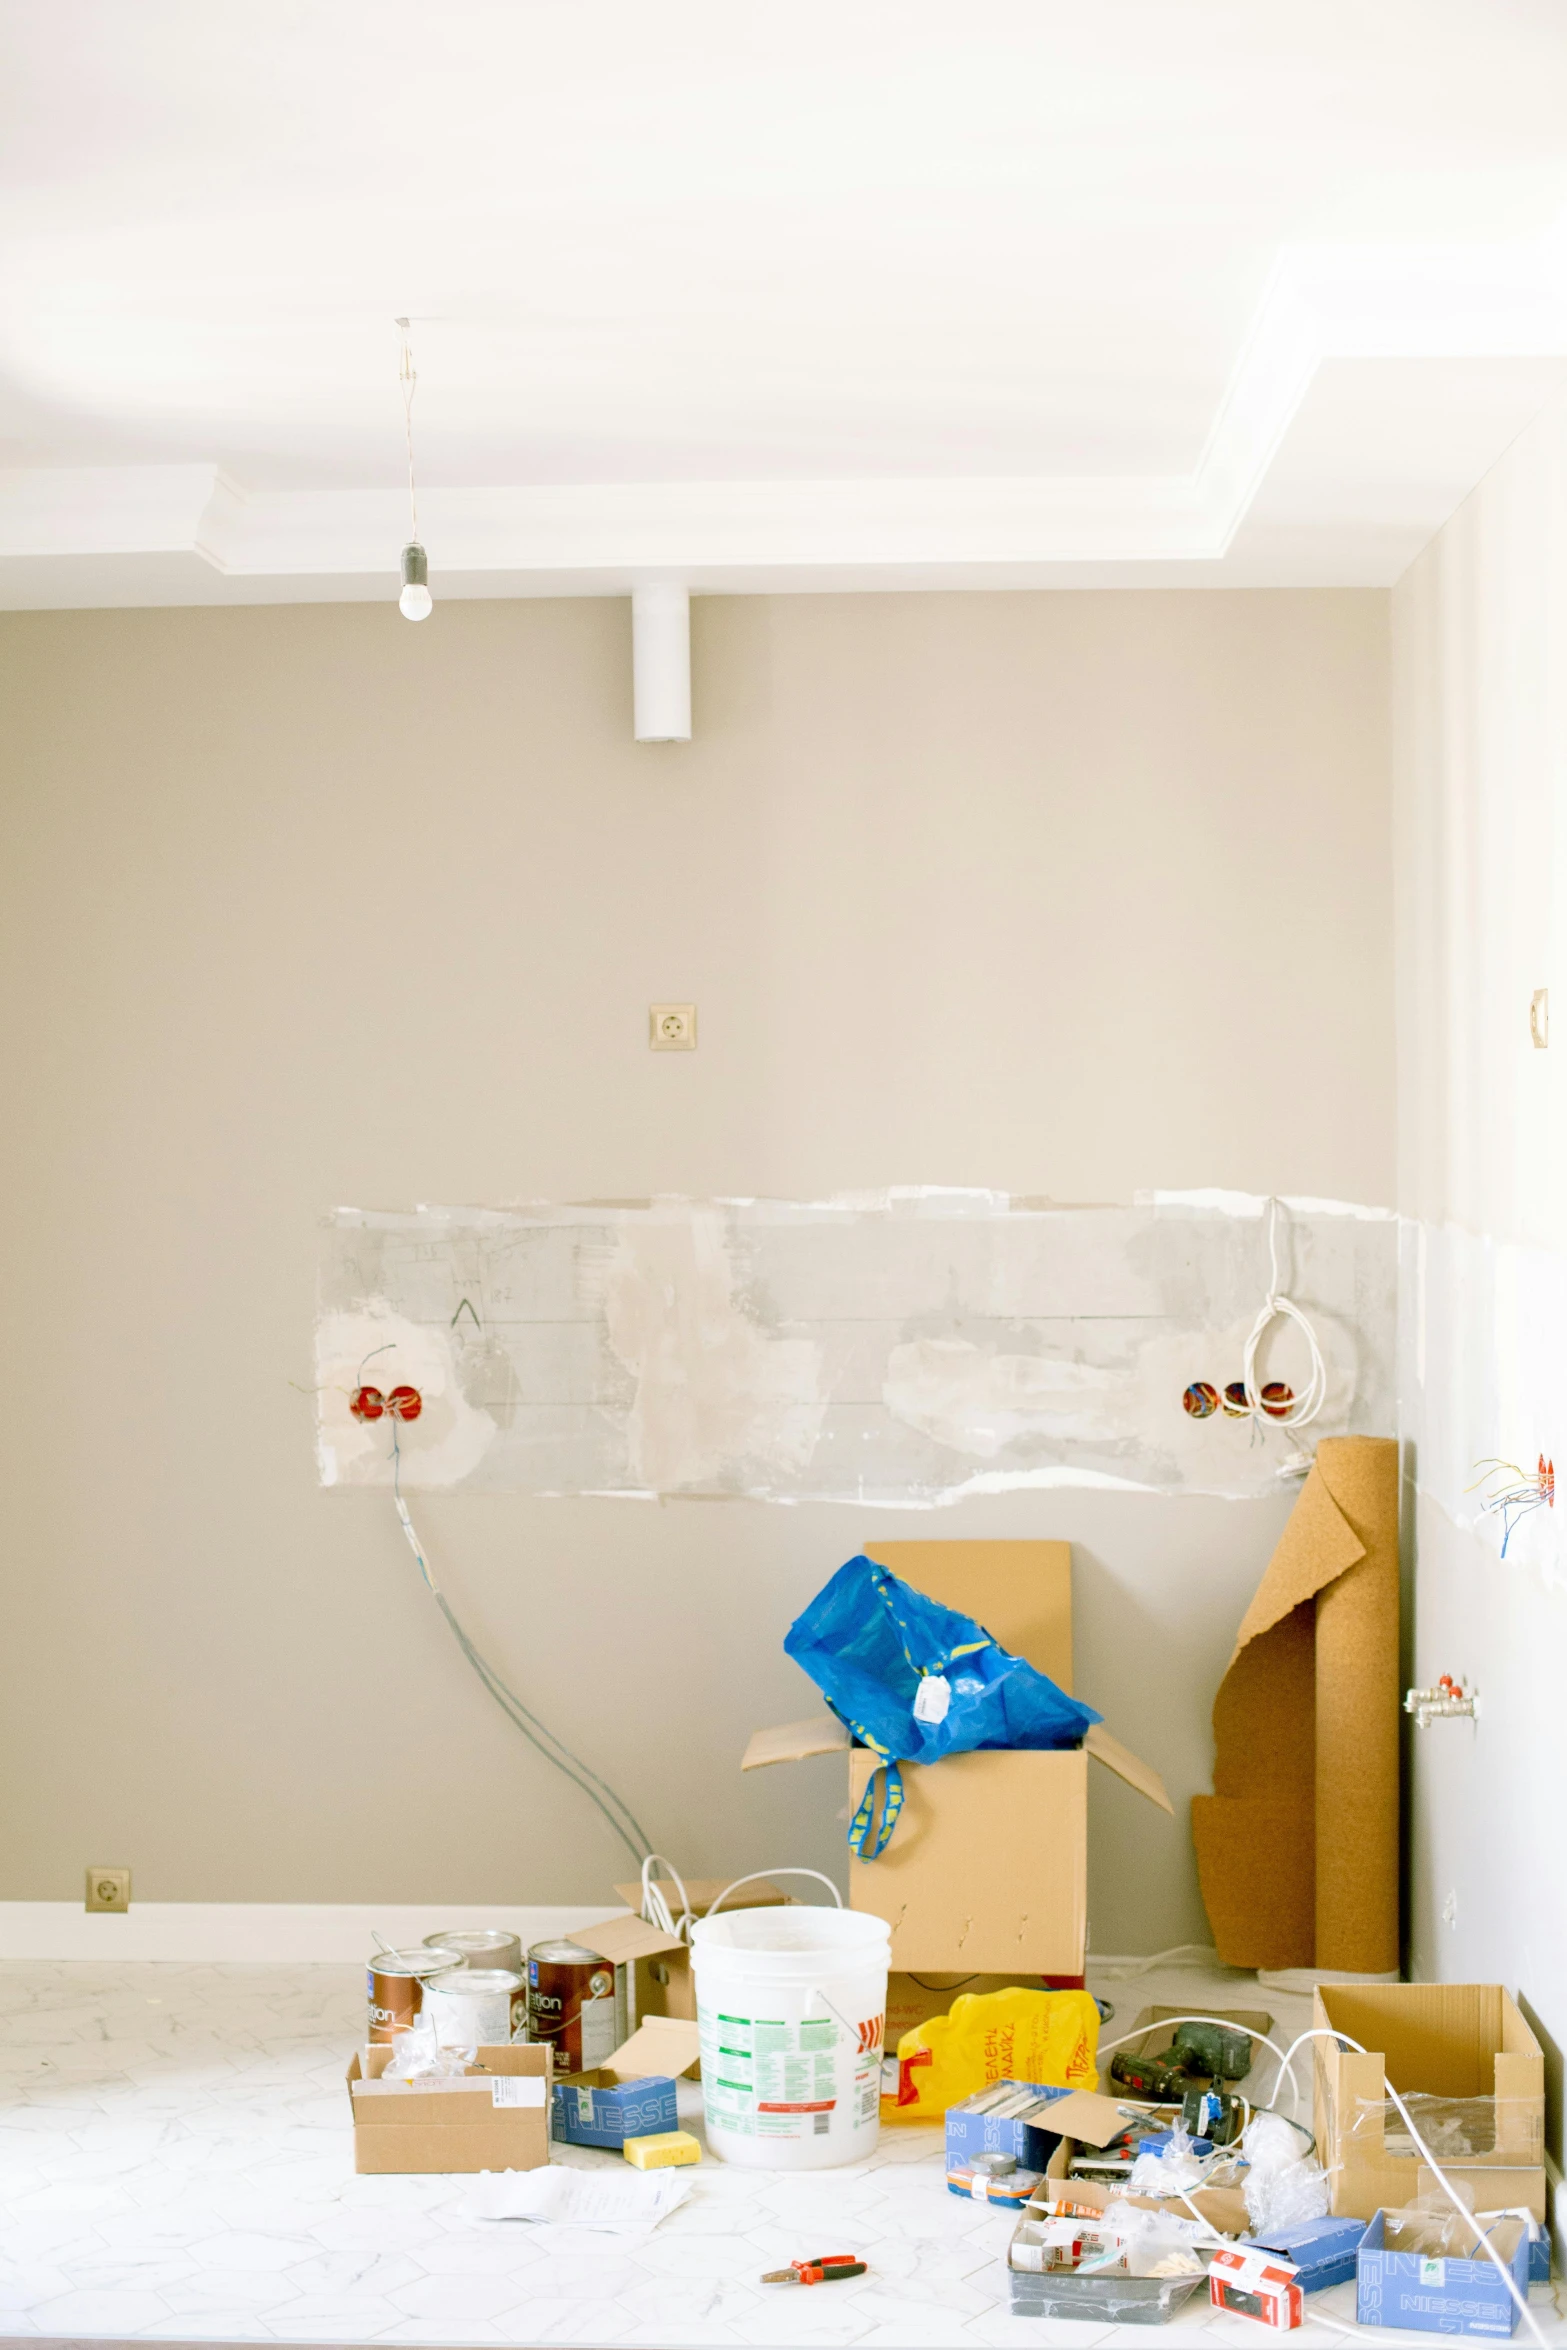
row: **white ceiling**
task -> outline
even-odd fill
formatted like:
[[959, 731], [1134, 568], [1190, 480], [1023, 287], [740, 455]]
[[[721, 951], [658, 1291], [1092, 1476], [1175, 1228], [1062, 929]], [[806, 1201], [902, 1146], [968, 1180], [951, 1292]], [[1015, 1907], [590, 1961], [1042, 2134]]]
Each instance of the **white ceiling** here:
[[407, 519], [394, 315], [414, 318], [421, 513], [436, 594], [612, 590], [663, 574], [699, 587], [1389, 581], [1567, 375], [1567, 11], [1558, 0], [693, 0], [11, 0], [0, 41], [0, 604], [253, 600], [391, 593]]

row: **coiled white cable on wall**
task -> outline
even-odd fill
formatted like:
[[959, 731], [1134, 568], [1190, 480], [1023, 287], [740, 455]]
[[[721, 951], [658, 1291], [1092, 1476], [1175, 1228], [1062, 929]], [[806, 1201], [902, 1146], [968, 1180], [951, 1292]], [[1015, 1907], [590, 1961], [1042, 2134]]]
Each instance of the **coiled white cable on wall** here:
[[[1257, 1422], [1284, 1428], [1304, 1427], [1318, 1416], [1327, 1398], [1327, 1369], [1312, 1324], [1300, 1307], [1281, 1290], [1277, 1232], [1280, 1202], [1271, 1196], [1268, 1202], [1269, 1289], [1245, 1344], [1242, 1379], [1247, 1413]], [[1262, 1341], [1274, 1321], [1281, 1319], [1291, 1322], [1301, 1331], [1308, 1349], [1310, 1368], [1306, 1389], [1281, 1410], [1265, 1405], [1257, 1377], [1257, 1356]]]

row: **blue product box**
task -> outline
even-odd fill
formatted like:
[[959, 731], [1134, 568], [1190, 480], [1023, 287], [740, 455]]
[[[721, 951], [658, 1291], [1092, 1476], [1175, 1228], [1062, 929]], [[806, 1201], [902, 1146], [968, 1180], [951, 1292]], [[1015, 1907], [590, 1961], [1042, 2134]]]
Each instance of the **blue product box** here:
[[1368, 2223], [1356, 2218], [1326, 2217], [1248, 2239], [1265, 2249], [1279, 2253], [1297, 2269], [1297, 2281], [1303, 2292], [1317, 2291], [1353, 2280], [1357, 2274], [1356, 2257]]
[[[1413, 2252], [1391, 2252], [1385, 2249], [1385, 2212], [1379, 2210], [1367, 2228], [1357, 2255], [1357, 2318], [1360, 2324], [1489, 2337], [1511, 2337], [1518, 2322], [1518, 2308], [1496, 2268], [1485, 2258], [1427, 2258]], [[1508, 2265], [1520, 2295], [1526, 2298], [1530, 2275], [1530, 2238], [1527, 2226], [1517, 2225], [1517, 2242]]]
[[[973, 2110], [973, 2097], [946, 2110], [946, 2157], [949, 2168], [978, 2154], [996, 2152], [1014, 2156], [1021, 2170], [1043, 2172], [1060, 2141], [1059, 2135], [1037, 2125]], [[1004, 2088], [1030, 2092], [1036, 2097], [1055, 2101], [1070, 2093], [1066, 2088], [1008, 2081], [989, 2084], [975, 2096], [982, 2097]]]
[[551, 2135], [572, 2144], [621, 2151], [626, 2139], [673, 2131], [679, 2128], [674, 2078], [656, 2075], [620, 2083], [604, 2072], [580, 2079], [554, 2082], [552, 2093]]

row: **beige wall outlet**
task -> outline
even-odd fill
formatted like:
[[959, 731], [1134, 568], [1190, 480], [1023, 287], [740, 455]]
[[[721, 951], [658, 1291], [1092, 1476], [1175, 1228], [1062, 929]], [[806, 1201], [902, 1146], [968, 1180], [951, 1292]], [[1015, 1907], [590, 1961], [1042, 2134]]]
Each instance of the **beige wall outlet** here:
[[695, 1004], [656, 1004], [649, 1007], [650, 1030], [649, 1039], [651, 1049], [658, 1051], [694, 1050], [697, 1042], [696, 1009]]
[[123, 1867], [90, 1867], [86, 1873], [86, 1910], [91, 1911], [126, 1912], [130, 1906], [132, 1871]]

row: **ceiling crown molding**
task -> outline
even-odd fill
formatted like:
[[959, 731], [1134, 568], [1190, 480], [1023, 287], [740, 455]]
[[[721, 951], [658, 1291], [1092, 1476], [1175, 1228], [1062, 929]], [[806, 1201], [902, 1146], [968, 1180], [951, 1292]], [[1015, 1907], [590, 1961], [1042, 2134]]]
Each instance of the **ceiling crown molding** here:
[[[960, 586], [1361, 583], [1394, 579], [1534, 413], [1567, 385], [1567, 238], [1559, 226], [1535, 240], [1458, 247], [1297, 246], [1280, 254], [1193, 472], [1183, 476], [718, 481], [425, 488], [423, 532], [439, 594], [621, 593], [648, 576], [679, 578], [698, 591]], [[277, 600], [380, 595], [394, 583], [407, 514], [402, 490], [249, 492], [213, 465], [155, 465], [0, 473], [0, 601], [6, 605]]]

